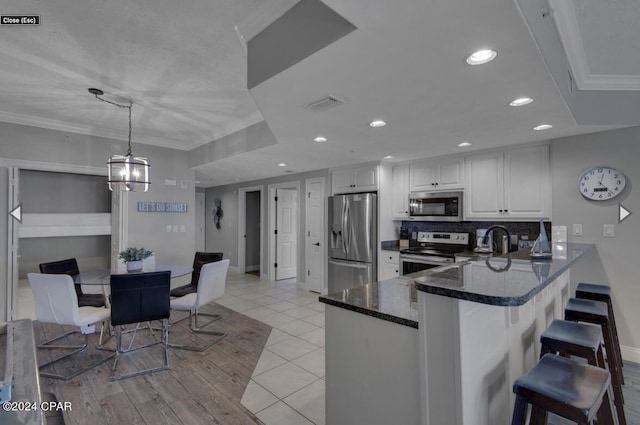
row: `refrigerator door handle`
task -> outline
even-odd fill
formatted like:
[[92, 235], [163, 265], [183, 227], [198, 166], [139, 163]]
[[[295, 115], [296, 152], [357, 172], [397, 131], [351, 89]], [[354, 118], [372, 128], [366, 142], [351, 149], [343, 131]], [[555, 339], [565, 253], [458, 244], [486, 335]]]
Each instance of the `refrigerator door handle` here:
[[342, 226], [342, 239], [343, 251], [348, 254], [348, 249], [346, 241], [347, 233], [347, 200], [345, 199], [343, 203], [342, 212], [342, 218], [341, 222]]
[[344, 204], [346, 204], [345, 219], [345, 230], [344, 228], [346, 235], [345, 239], [346, 247], [346, 253], [350, 253], [351, 249], [352, 237], [352, 232], [350, 216], [351, 211], [350, 210], [348, 201]]

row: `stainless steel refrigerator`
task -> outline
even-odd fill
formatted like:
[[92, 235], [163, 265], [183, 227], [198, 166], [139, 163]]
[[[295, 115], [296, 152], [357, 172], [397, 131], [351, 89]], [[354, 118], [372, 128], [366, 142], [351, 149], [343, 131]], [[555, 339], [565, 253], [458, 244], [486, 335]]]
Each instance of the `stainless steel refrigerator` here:
[[337, 195], [329, 198], [328, 208], [329, 216], [329, 241], [328, 292], [333, 293], [363, 285], [377, 280], [377, 195], [373, 193], [364, 193], [360, 194]]

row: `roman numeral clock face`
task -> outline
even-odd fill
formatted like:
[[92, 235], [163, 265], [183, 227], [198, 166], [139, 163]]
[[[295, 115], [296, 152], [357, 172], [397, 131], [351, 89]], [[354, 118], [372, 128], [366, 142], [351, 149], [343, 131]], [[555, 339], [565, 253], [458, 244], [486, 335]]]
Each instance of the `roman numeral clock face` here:
[[608, 167], [594, 167], [585, 171], [578, 180], [578, 187], [580, 192], [585, 198], [596, 201], [603, 201], [611, 199], [622, 193], [625, 187], [626, 181], [623, 173], [615, 169]]

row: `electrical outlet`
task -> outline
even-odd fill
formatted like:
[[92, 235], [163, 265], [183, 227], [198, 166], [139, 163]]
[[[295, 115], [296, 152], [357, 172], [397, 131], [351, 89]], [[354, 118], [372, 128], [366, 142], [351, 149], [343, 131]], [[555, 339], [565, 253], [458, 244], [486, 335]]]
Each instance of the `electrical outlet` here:
[[612, 224], [604, 224], [603, 227], [603, 236], [606, 237], [613, 237], [615, 236], [614, 231], [614, 225]]
[[581, 236], [583, 235], [582, 226], [581, 224], [572, 224], [572, 235], [577, 236]]

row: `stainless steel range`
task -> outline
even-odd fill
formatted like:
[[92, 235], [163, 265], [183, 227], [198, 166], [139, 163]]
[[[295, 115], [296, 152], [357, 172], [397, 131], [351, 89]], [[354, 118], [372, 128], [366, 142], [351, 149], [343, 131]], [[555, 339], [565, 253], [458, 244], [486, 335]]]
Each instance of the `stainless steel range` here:
[[411, 247], [400, 251], [400, 267], [403, 275], [420, 271], [453, 263], [456, 261], [456, 255], [470, 250], [470, 237], [469, 233], [429, 232], [418, 232], [417, 245]]

